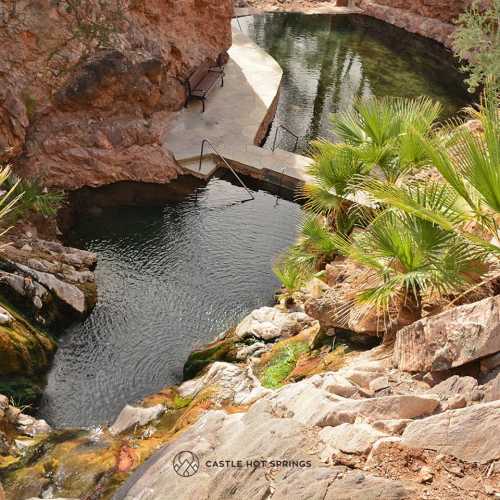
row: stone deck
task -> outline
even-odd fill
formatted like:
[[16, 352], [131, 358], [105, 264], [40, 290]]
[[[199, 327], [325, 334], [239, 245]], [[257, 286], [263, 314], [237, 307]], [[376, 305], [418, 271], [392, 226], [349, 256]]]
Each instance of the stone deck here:
[[307, 179], [306, 166], [311, 162], [308, 158], [278, 149], [274, 152], [259, 147], [273, 118], [282, 77], [282, 70], [275, 60], [246, 36], [235, 29], [233, 35], [233, 44], [229, 52], [230, 59], [226, 66], [226, 74], [223, 86], [212, 91], [207, 100], [205, 113], [201, 113], [201, 102], [191, 101], [188, 108], [178, 113], [165, 135], [163, 139], [164, 146], [172, 152], [179, 163], [188, 173], [207, 180], [214, 174], [220, 164], [216, 159], [211, 149], [207, 148], [202, 163], [202, 167], [199, 171], [199, 157], [203, 139], [209, 140], [234, 169], [241, 173], [278, 185], [293, 188], [301, 185]]

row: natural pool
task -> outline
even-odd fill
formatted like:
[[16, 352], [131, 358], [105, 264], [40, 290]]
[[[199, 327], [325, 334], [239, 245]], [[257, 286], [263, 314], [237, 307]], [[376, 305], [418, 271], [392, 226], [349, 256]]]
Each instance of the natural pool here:
[[96, 308], [83, 323], [72, 326], [61, 339], [39, 413], [56, 426], [84, 426], [102, 423], [115, 417], [124, 405], [181, 380], [183, 364], [193, 348], [208, 342], [254, 308], [271, 303], [278, 284], [271, 270], [272, 259], [294, 240], [301, 208], [296, 204], [276, 197], [264, 191], [255, 191], [255, 201], [240, 203], [249, 197], [242, 188], [221, 179], [212, 179], [207, 185], [179, 202], [166, 204], [162, 207], [133, 207], [105, 209], [101, 215], [84, 217], [72, 231], [70, 244], [98, 253], [96, 274], [99, 298]]
[[[274, 57], [283, 69], [284, 73], [281, 93], [275, 120], [266, 145], [271, 147], [277, 124], [283, 124], [300, 137], [299, 150], [305, 151], [310, 140], [319, 137], [334, 138], [330, 132], [330, 114], [351, 108], [355, 97], [384, 96], [400, 96], [411, 97], [426, 95], [441, 102], [444, 109], [443, 118], [450, 117], [472, 101], [463, 83], [463, 76], [457, 69], [456, 63], [449, 51], [436, 42], [414, 35], [377, 20], [359, 15], [339, 16], [272, 13], [260, 16], [245, 17], [233, 22], [234, 27], [241, 30]], [[280, 133], [278, 144], [283, 149], [293, 149], [294, 137]]]
[[[294, 240], [301, 208], [295, 203], [277, 199], [266, 191], [256, 191], [254, 201], [240, 203], [247, 195], [241, 188], [215, 178], [205, 187], [177, 202], [149, 208], [139, 207], [105, 209], [100, 215], [82, 218], [71, 234], [69, 243], [98, 253], [99, 261], [96, 273], [99, 293], [99, 304], [87, 320], [71, 327], [61, 339], [39, 413], [56, 426], [78, 426], [93, 425], [113, 419], [125, 404], [180, 380], [183, 364], [192, 349], [211, 340], [254, 308], [271, 303], [278, 284], [271, 271], [271, 264], [276, 255]], [[321, 136], [329, 136], [329, 114], [350, 107], [356, 96], [386, 95], [401, 96], [429, 95], [443, 102], [446, 117], [455, 113], [470, 101], [448, 53], [430, 42], [370, 19], [357, 16], [304, 16], [296, 14], [270, 14], [240, 20], [241, 28], [273, 55], [284, 68], [284, 79], [275, 122], [266, 146], [272, 143], [275, 127], [281, 122], [302, 137], [299, 149], [304, 150], [309, 140]], [[294, 140], [283, 135], [279, 146], [290, 149]]]

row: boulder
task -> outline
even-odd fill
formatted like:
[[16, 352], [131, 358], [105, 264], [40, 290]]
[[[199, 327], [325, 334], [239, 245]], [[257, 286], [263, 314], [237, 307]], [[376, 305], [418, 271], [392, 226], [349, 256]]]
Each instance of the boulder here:
[[476, 379], [468, 376], [462, 377], [454, 375], [426, 391], [427, 394], [433, 394], [437, 396], [442, 400], [446, 400], [458, 396], [463, 396], [466, 400], [468, 402], [472, 401], [472, 395], [474, 390], [478, 387], [478, 383]]
[[40, 434], [46, 434], [50, 432], [51, 428], [44, 419], [35, 419], [34, 417], [27, 415], [21, 413], [17, 418], [16, 425], [18, 431], [22, 434], [29, 436], [34, 437]]
[[337, 373], [328, 373], [322, 376], [318, 376], [318, 386], [330, 393], [347, 398], [349, 398], [353, 396], [359, 392], [359, 388], [354, 384], [350, 381], [345, 378], [341, 375]]
[[354, 454], [367, 454], [372, 447], [373, 443], [387, 435], [387, 434], [375, 429], [371, 425], [364, 423], [356, 423], [352, 424], [347, 423], [332, 427], [326, 427], [321, 430], [319, 435], [322, 440], [328, 447], [327, 452], [332, 448], [345, 453]]
[[262, 387], [259, 381], [254, 375], [250, 366], [243, 368], [237, 365], [221, 362], [215, 362], [209, 368], [206, 373], [196, 379], [184, 382], [178, 389], [180, 395], [185, 398], [193, 398], [201, 391], [209, 387], [215, 387], [219, 400], [226, 400], [238, 405], [249, 404], [272, 392], [268, 389]]
[[451, 455], [468, 462], [486, 463], [491, 461], [500, 459], [500, 442], [495, 438], [498, 433], [500, 418], [500, 401], [478, 404], [466, 408], [454, 410], [412, 422], [406, 428], [402, 436], [402, 444], [410, 447], [431, 449], [443, 454]]
[[415, 372], [440, 371], [463, 365], [480, 358], [497, 353], [500, 349], [500, 296], [495, 296], [478, 302], [457, 307], [434, 316], [424, 318], [398, 331], [394, 351], [394, 363], [401, 370]]
[[109, 429], [110, 433], [114, 436], [119, 434], [135, 426], [143, 426], [156, 419], [164, 412], [165, 408], [161, 405], [157, 405], [149, 408], [137, 407], [126, 405], [120, 413], [115, 421]]
[[295, 420], [308, 425], [322, 427], [339, 425], [343, 423], [354, 423], [357, 418], [361, 417], [368, 421], [395, 419], [409, 419], [432, 414], [439, 405], [439, 400], [435, 397], [412, 395], [399, 395], [355, 400], [343, 398], [329, 393], [323, 389], [319, 389], [306, 379], [305, 381], [286, 386], [275, 394], [265, 397], [272, 402], [276, 411], [284, 415], [288, 415]]
[[483, 401], [488, 402], [500, 400], [500, 372], [494, 379], [485, 384], [484, 389], [484, 396]]
[[274, 307], [262, 307], [253, 311], [244, 318], [236, 328], [235, 334], [237, 338], [242, 339], [249, 337], [253, 337], [267, 341], [276, 339], [280, 337], [289, 337], [297, 334], [302, 330], [310, 326], [315, 321], [305, 313], [299, 312], [285, 313]]
[[371, 423], [372, 427], [377, 430], [386, 434], [393, 435], [401, 435], [404, 430], [408, 424], [413, 421], [410, 419], [390, 419], [386, 420], [378, 420]]
[[[307, 500], [315, 498], [363, 500], [375, 498], [394, 499], [413, 498], [413, 490], [403, 482], [377, 478], [364, 473], [348, 471], [345, 467], [324, 467], [315, 451], [324, 446], [316, 435], [303, 425], [289, 418], [277, 418], [272, 415], [269, 403], [262, 400], [251, 407], [247, 413], [228, 414], [222, 411], [208, 411], [195, 424], [158, 451], [150, 461], [130, 476], [129, 480], [116, 494], [116, 498], [127, 500], [137, 499], [146, 492], [149, 498], [163, 498], [168, 490], [168, 498], [262, 498]], [[182, 480], [174, 469], [175, 457], [187, 450], [194, 454], [199, 465], [197, 473], [190, 479]], [[272, 482], [269, 476], [272, 467]]]

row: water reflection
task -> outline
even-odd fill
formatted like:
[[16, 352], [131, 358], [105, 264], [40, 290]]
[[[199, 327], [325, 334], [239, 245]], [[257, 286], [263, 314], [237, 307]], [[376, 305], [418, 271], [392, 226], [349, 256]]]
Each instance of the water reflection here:
[[[355, 97], [384, 96], [412, 96], [427, 95], [440, 101], [444, 107], [443, 117], [449, 117], [471, 101], [450, 53], [435, 42], [410, 34], [379, 21], [362, 16], [339, 16], [287, 14], [267, 14], [262, 16], [248, 17], [239, 20], [243, 31], [271, 54], [280, 64], [284, 71], [283, 86], [275, 123], [268, 140], [272, 144], [276, 123], [283, 123], [303, 138], [300, 145], [303, 151], [310, 140], [322, 136], [333, 138], [330, 133], [329, 117], [333, 113], [350, 108]], [[280, 146], [291, 150], [294, 140], [285, 134], [280, 140]]]

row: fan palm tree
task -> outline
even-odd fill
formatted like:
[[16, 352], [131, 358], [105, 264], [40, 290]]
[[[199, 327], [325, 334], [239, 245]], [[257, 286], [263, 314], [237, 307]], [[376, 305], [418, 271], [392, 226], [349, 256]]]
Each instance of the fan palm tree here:
[[[425, 299], [442, 297], [463, 290], [472, 283], [477, 281], [482, 273], [486, 272], [486, 267], [481, 265], [484, 259], [484, 250], [453, 231], [444, 229], [439, 225], [417, 216], [393, 209], [381, 211], [366, 229], [349, 240], [338, 235], [333, 236], [337, 247], [346, 256], [362, 265], [365, 270], [364, 285], [352, 295], [352, 306], [364, 311], [375, 310], [377, 314], [394, 319], [404, 308], [411, 311], [414, 320], [422, 316]], [[433, 202], [441, 203], [437, 196]]]
[[[417, 133], [416, 142], [425, 153], [427, 164], [436, 168], [441, 175], [446, 186], [450, 203], [445, 211], [428, 210], [422, 202], [422, 195], [416, 197], [416, 193], [430, 192], [435, 188], [432, 182], [427, 186], [417, 188], [413, 185], [403, 187], [391, 186], [376, 180], [364, 182], [363, 189], [369, 193], [378, 201], [433, 222], [448, 230], [455, 230], [475, 243], [483, 246], [491, 252], [500, 257], [499, 231], [500, 213], [500, 116], [498, 112], [498, 97], [492, 89], [487, 87], [484, 93], [481, 104], [477, 110], [469, 110], [473, 118], [478, 120], [482, 133], [478, 133], [453, 120], [431, 137], [427, 137]], [[482, 231], [481, 235], [470, 231], [471, 223], [479, 224]]]

